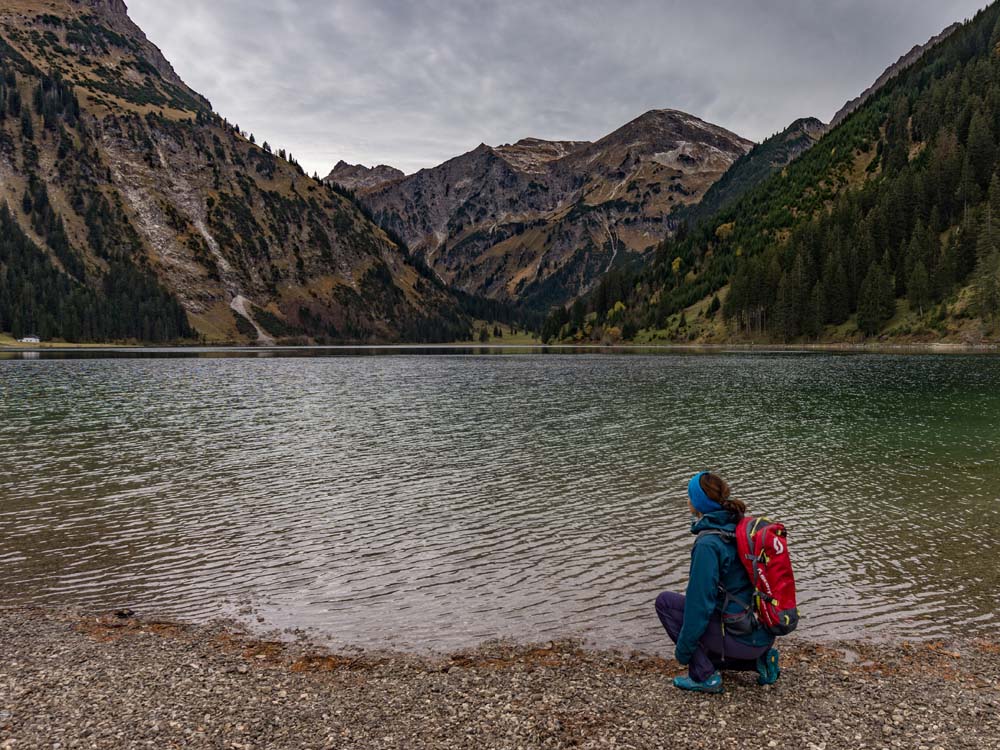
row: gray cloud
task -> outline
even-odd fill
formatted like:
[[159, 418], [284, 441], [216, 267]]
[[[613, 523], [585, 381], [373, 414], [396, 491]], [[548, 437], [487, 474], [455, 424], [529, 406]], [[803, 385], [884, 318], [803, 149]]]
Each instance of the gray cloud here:
[[651, 108], [682, 109], [757, 141], [804, 115], [829, 119], [844, 102], [858, 94], [903, 53], [987, 4], [984, 0], [707, 0], [418, 0], [129, 0], [130, 15], [162, 49], [188, 84], [211, 99], [217, 111], [275, 145], [290, 149], [307, 170], [324, 174], [340, 159], [368, 164], [388, 163], [408, 171], [433, 165], [485, 142], [497, 145], [527, 136], [557, 139], [595, 139]]

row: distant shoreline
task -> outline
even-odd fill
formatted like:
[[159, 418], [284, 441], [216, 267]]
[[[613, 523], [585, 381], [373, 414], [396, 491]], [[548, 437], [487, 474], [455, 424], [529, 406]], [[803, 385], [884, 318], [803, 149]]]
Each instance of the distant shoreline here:
[[871, 353], [875, 354], [898, 353], [927, 354], [983, 354], [1000, 352], [1000, 343], [966, 344], [945, 342], [931, 343], [862, 343], [760, 344], [744, 343], [722, 344], [531, 344], [453, 343], [434, 344], [353, 344], [331, 345], [155, 345], [133, 344], [84, 344], [0, 345], [0, 353], [78, 353], [85, 352], [104, 353], [115, 352], [139, 354], [146, 352], [207, 353], [301, 352], [314, 351], [445, 351], [550, 352], [606, 352], [773, 353]]
[[[774, 747], [778, 733], [784, 746], [845, 750], [862, 746], [994, 749], [1000, 732], [1000, 647], [984, 640], [889, 645], [845, 644], [838, 647], [781, 641], [782, 676], [774, 687], [757, 687], [754, 674], [725, 674], [725, 696], [688, 695], [671, 687], [672, 677], [685, 671], [671, 659], [642, 653], [588, 650], [576, 643], [486, 644], [476, 649], [431, 657], [359, 650], [333, 654], [305, 643], [257, 639], [236, 626], [188, 624], [109, 613], [99, 615], [60, 610], [0, 608], [0, 748], [47, 747], [57, 735], [65, 747], [121, 747], [125, 735], [127, 746], [261, 748], [284, 750], [307, 748], [604, 747], [663, 748], [665, 743], [676, 747]], [[764, 714], [781, 717], [780, 724], [748, 722], [745, 717]]]

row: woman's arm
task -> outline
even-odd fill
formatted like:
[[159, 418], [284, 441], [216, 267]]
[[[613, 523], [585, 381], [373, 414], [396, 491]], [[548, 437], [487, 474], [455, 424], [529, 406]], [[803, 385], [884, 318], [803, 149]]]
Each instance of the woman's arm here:
[[680, 664], [687, 665], [693, 656], [715, 610], [718, 599], [718, 588], [720, 576], [719, 554], [709, 539], [696, 541], [692, 551], [692, 559], [689, 580], [686, 593], [683, 625], [676, 644], [675, 657]]

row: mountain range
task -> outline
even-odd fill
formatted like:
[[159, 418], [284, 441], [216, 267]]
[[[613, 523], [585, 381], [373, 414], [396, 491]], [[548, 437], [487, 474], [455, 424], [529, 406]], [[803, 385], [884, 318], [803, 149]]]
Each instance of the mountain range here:
[[[760, 145], [683, 112], [658, 109], [645, 114], [594, 143], [527, 139], [494, 148], [483, 144], [436, 167], [407, 176], [385, 165], [371, 169], [339, 163], [325, 181], [353, 190], [381, 226], [392, 229], [446, 283], [471, 294], [505, 301], [541, 311], [589, 292], [601, 276], [614, 268], [645, 262], [657, 244], [683, 222], [693, 224], [716, 213], [812, 147], [831, 128], [815, 118], [802, 118]], [[860, 97], [846, 104], [833, 121], [838, 123], [957, 28], [956, 24], [924, 44], [915, 47], [889, 68]]]
[[[760, 217], [762, 194], [785, 175], [812, 170], [795, 181], [805, 196], [836, 196], [830, 170], [798, 165], [841, 161], [814, 144], [839, 134], [964, 27], [954, 27], [904, 56], [827, 126], [815, 118], [802, 118], [760, 145], [677, 109], [652, 110], [595, 142], [524, 139], [512, 144], [480, 147], [411, 176], [384, 164], [373, 168], [339, 162], [323, 182], [306, 176], [291, 154], [262, 142], [213, 111], [208, 100], [188, 87], [128, 15], [122, 0], [8, 0], [0, 10], [0, 226], [0, 331], [71, 340], [336, 341], [441, 341], [470, 337], [474, 318], [527, 320], [550, 309], [594, 308], [591, 332], [615, 329], [600, 307], [622, 279], [658, 279], [643, 302], [628, 293], [630, 327], [659, 323], [699, 300], [725, 294], [746, 247], [722, 253], [744, 222], [720, 220], [729, 215]], [[769, 228], [784, 211], [802, 212], [801, 200], [793, 208], [767, 205]], [[864, 168], [875, 179], [887, 157], [879, 152]], [[854, 173], [839, 173], [838, 186], [859, 184]], [[656, 309], [656, 320], [640, 319], [639, 310]], [[823, 203], [815, 200], [807, 206], [813, 216]]]
[[[392, 229], [444, 282], [468, 293], [542, 309], [585, 292], [604, 271], [647, 254], [672, 227], [670, 216], [675, 207], [696, 203], [723, 174], [753, 147], [752, 143], [722, 128], [675, 110], [657, 110], [644, 114], [596, 142], [548, 141], [531, 138], [495, 147], [484, 144], [437, 167], [359, 188], [358, 196], [381, 226]], [[345, 169], [337, 168], [326, 180], [340, 182]]]

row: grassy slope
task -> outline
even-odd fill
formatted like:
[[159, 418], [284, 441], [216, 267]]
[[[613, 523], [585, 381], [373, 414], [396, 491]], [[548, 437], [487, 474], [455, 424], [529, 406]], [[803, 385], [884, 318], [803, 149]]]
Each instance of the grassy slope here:
[[[496, 324], [492, 322], [483, 320], [476, 320], [473, 325], [473, 334], [471, 338], [458, 340], [452, 343], [461, 344], [475, 344], [486, 343], [491, 345], [532, 346], [542, 344], [539, 338], [535, 333], [525, 330], [522, 326], [515, 329], [506, 324]], [[480, 342], [479, 335], [483, 328], [486, 328], [489, 334], [489, 339], [485, 342]], [[492, 334], [498, 326], [501, 332], [501, 336], [497, 337]]]
[[[15, 350], [25, 350], [59, 348], [78, 348], [82, 349], [102, 347], [108, 346], [104, 343], [82, 342], [48, 341], [44, 341], [39, 344], [24, 344], [15, 339], [8, 334], [0, 333], [0, 348], [7, 348]], [[117, 344], [120, 346], [125, 344]]]

